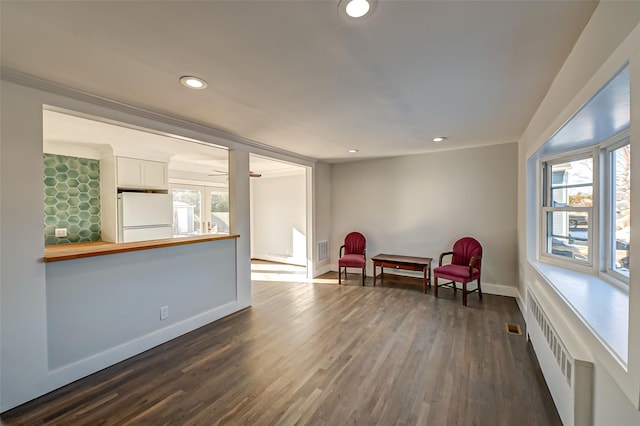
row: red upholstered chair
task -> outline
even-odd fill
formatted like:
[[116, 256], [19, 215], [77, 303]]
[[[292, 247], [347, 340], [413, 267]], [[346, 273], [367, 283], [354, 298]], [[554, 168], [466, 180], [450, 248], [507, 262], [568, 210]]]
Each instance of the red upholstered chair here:
[[[434, 286], [434, 296], [438, 298], [438, 278], [442, 278], [450, 281], [439, 286], [453, 288], [454, 292], [457, 290], [456, 285], [457, 282], [462, 284], [463, 298], [463, 305], [467, 306], [467, 294], [478, 291], [480, 300], [482, 299], [481, 282], [481, 274], [482, 246], [478, 241], [470, 237], [464, 237], [455, 242], [453, 247], [453, 251], [441, 253], [439, 260], [439, 266], [433, 270]], [[477, 287], [472, 290], [467, 290], [467, 283], [474, 281], [477, 280]], [[451, 264], [442, 265], [443, 258], [448, 255], [452, 255]]]
[[360, 268], [362, 271], [362, 285], [365, 286], [366, 268], [366, 238], [360, 232], [350, 232], [345, 238], [344, 243], [340, 248], [340, 257], [338, 261], [339, 267], [339, 284], [341, 285], [342, 268], [344, 268], [345, 279], [347, 276], [347, 268]]

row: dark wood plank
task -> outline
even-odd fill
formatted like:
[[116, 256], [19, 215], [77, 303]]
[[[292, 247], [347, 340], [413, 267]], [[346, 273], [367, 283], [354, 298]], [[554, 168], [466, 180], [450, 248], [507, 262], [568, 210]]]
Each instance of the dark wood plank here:
[[438, 300], [414, 287], [418, 278], [396, 277], [393, 284], [362, 288], [359, 275], [338, 286], [336, 272], [321, 277], [316, 283], [255, 280], [253, 287], [253, 306], [4, 413], [1, 418], [5, 425], [30, 424], [322, 424], [537, 425], [561, 425], [533, 353], [524, 337], [505, 333], [506, 321], [525, 326], [514, 299], [488, 295], [481, 301], [472, 299], [466, 308], [452, 292], [443, 291]]

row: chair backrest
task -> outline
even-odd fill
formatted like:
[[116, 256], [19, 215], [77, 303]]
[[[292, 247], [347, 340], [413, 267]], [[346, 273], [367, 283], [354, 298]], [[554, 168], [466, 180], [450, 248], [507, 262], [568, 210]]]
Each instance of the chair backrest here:
[[350, 232], [345, 238], [344, 244], [345, 248], [344, 254], [363, 254], [366, 247], [366, 239], [362, 233], [356, 232]]
[[[454, 264], [468, 266], [470, 259], [474, 256], [482, 256], [483, 249], [480, 243], [475, 239], [471, 237], [464, 237], [455, 242], [453, 249], [452, 263]], [[474, 265], [479, 269], [481, 268], [481, 262], [479, 262]]]

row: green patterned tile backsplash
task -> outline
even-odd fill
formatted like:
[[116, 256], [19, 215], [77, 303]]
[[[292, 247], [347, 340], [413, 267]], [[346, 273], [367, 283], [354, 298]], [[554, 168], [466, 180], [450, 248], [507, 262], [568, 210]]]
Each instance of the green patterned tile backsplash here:
[[[80, 242], [100, 241], [101, 237], [100, 218], [100, 177], [99, 160], [50, 154], [44, 153], [44, 209], [45, 245]], [[55, 228], [67, 228], [68, 232], [67, 237], [55, 237]]]

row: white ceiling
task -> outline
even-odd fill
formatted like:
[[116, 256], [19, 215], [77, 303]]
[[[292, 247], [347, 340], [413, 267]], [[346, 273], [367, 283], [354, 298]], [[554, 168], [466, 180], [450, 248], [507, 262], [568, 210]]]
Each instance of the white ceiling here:
[[[291, 152], [331, 162], [432, 151], [517, 141], [598, 3], [591, 1], [460, 1], [380, 0], [373, 16], [363, 22], [349, 23], [337, 14], [337, 0], [299, 1], [145, 1], [55, 2], [0, 1], [2, 68], [54, 82], [124, 103], [201, 124]], [[177, 82], [181, 75], [197, 75], [209, 81], [207, 90], [192, 91]], [[449, 137], [445, 143], [432, 143], [432, 137], [442, 135]], [[356, 155], [346, 153], [351, 147], [360, 150]]]
[[[98, 159], [114, 155], [168, 162], [170, 171], [189, 172], [205, 180], [225, 182], [228, 169], [228, 150], [222, 147], [215, 147], [210, 144], [181, 139], [147, 131], [47, 109], [43, 109], [43, 152], [58, 154], [78, 156]], [[266, 177], [296, 174], [304, 174], [304, 167], [252, 155], [250, 159], [251, 170]], [[208, 174], [211, 178], [207, 179]]]

